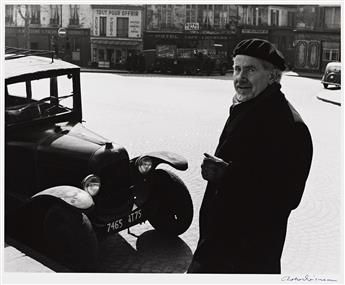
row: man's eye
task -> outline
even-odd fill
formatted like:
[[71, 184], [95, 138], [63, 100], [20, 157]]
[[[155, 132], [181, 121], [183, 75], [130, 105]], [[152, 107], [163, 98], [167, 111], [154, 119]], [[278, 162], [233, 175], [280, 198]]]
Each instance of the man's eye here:
[[255, 70], [255, 68], [253, 67], [251, 68], [249, 68], [248, 71], [250, 72], [254, 72]]

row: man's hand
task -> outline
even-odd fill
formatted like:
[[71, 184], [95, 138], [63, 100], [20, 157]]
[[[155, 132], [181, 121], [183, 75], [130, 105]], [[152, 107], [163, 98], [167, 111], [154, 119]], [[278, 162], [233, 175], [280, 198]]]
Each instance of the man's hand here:
[[226, 169], [229, 164], [223, 160], [217, 157], [204, 153], [205, 158], [204, 156], [203, 162], [201, 166], [201, 173], [203, 178], [208, 181], [216, 183], [219, 182], [225, 173]]

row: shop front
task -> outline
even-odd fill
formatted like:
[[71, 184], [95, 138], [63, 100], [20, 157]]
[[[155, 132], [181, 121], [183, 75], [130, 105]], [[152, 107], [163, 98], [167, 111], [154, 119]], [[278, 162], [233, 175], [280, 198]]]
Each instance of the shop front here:
[[234, 42], [235, 35], [230, 33], [202, 32], [189, 33], [187, 32], [164, 32], [148, 31], [144, 33], [144, 50], [152, 49], [156, 49], [157, 46], [168, 45], [172, 45], [179, 49], [188, 49], [192, 48], [202, 50], [202, 49], [213, 50], [217, 49], [217, 53], [221, 54], [227, 57], [231, 55], [232, 50], [234, 46], [233, 42]]
[[96, 68], [108, 68], [127, 69], [132, 57], [140, 51], [142, 50], [142, 7], [130, 5], [91, 5], [92, 9], [92, 18], [93, 32], [91, 38], [92, 66]]
[[303, 31], [295, 30], [295, 70], [305, 70], [317, 72], [324, 72], [326, 66], [329, 62], [336, 61], [340, 61], [341, 54], [340, 53], [340, 34], [335, 32], [307, 31]]
[[92, 66], [99, 68], [110, 68], [127, 69], [128, 62], [131, 57], [141, 51], [142, 47], [142, 40], [130, 40], [108, 39], [91, 38], [92, 60]]

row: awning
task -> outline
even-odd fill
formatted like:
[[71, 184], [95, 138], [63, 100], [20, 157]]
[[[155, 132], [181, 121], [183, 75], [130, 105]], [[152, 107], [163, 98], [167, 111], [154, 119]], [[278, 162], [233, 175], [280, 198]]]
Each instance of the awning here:
[[117, 46], [136, 46], [140, 44], [141, 42], [141, 40], [137, 41], [139, 40], [134, 41], [126, 40], [103, 39], [91, 39], [91, 43], [94, 44], [104, 45]]

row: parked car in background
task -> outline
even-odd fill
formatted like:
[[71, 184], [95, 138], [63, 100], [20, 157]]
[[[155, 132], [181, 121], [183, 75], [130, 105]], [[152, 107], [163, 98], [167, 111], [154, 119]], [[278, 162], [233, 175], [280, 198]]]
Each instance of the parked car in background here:
[[98, 241], [108, 235], [113, 234], [148, 220], [155, 229], [174, 236], [180, 235], [189, 228], [193, 217], [193, 207], [191, 197], [187, 188], [183, 182], [173, 171], [155, 168], [160, 164], [165, 163], [178, 170], [185, 170], [189, 167], [186, 159], [180, 155], [164, 151], [157, 151], [130, 158], [125, 148], [99, 135], [83, 126], [80, 78], [80, 68], [70, 63], [41, 55], [47, 55], [46, 51], [35, 51], [6, 48], [5, 60], [5, 234], [42, 251], [78, 271], [94, 271], [97, 266], [97, 251]]
[[341, 87], [341, 62], [329, 62], [326, 67], [321, 82], [323, 84], [324, 88], [328, 88], [329, 85], [333, 85], [337, 87]]

